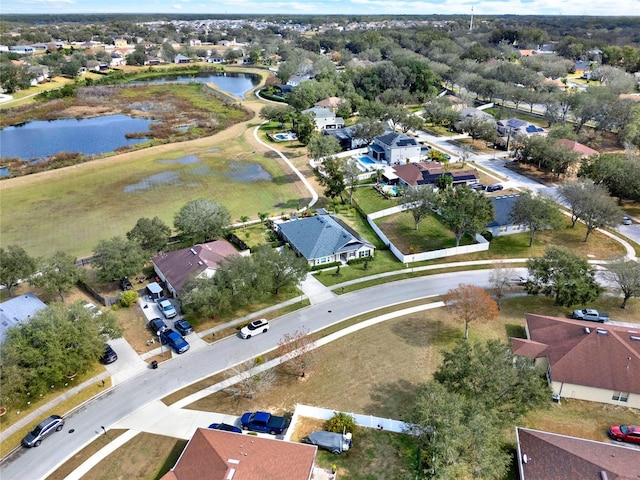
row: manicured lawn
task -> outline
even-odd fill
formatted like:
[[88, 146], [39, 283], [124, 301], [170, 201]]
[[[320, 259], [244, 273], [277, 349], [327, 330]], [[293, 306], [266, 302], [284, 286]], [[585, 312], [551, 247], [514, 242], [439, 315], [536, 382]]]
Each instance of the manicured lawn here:
[[[3, 244], [20, 244], [33, 256], [49, 256], [59, 249], [80, 257], [89, 255], [100, 240], [123, 235], [134, 226], [138, 218], [159, 216], [167, 224], [172, 225], [174, 215], [187, 201], [198, 198], [209, 198], [226, 206], [235, 220], [244, 214], [255, 219], [259, 211], [272, 215], [296, 209], [302, 193], [292, 175], [281, 162], [255, 152], [241, 137], [232, 143], [217, 143], [207, 139], [140, 151], [51, 172], [6, 180], [0, 183], [3, 207], [0, 213], [3, 235]], [[190, 164], [189, 159], [198, 159]]]

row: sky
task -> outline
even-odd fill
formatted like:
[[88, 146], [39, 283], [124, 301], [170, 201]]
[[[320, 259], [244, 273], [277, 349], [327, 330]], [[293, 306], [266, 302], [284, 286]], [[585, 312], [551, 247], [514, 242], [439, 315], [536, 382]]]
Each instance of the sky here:
[[0, 0], [0, 15], [12, 13], [28, 14], [67, 13], [143, 13], [202, 14], [205, 19], [207, 14], [268, 14], [297, 15], [314, 14], [377, 15], [395, 15], [470, 14], [472, 6], [476, 15], [499, 15], [504, 14], [527, 15], [578, 15], [601, 16], [640, 16], [640, 0], [496, 0], [480, 1], [458, 0], [204, 0], [107, 0]]

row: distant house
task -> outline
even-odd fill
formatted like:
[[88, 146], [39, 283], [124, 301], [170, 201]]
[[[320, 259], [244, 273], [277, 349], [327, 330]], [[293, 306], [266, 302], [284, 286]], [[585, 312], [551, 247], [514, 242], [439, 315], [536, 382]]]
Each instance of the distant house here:
[[595, 155], [599, 155], [599, 152], [587, 146], [575, 141], [567, 139], [561, 139], [557, 141], [557, 144], [570, 150], [574, 152], [579, 153], [582, 158], [586, 158]]
[[224, 58], [220, 56], [216, 55], [214, 55], [207, 58], [206, 61], [207, 62], [209, 63], [220, 64], [224, 63]]
[[31, 55], [35, 52], [35, 48], [31, 46], [25, 45], [16, 45], [14, 46], [10, 46], [9, 48], [9, 52], [15, 53], [23, 55]]
[[313, 478], [315, 458], [317, 450], [316, 446], [230, 432], [203, 428], [198, 428], [190, 439], [173, 468], [160, 479], [165, 480], [309, 480]]
[[161, 280], [165, 282], [168, 290], [176, 297], [188, 279], [194, 277], [204, 277], [211, 278], [215, 273], [221, 263], [227, 258], [237, 255], [248, 256], [250, 251], [238, 251], [232, 244], [225, 240], [217, 240], [210, 242], [196, 245], [189, 248], [159, 254], [151, 259], [156, 273]]
[[499, 136], [504, 137], [517, 135], [524, 136], [528, 136], [545, 133], [544, 129], [533, 124], [517, 118], [512, 118], [505, 120], [500, 120], [496, 122], [496, 128]]
[[420, 160], [421, 156], [421, 145], [417, 142], [415, 138], [410, 137], [403, 133], [392, 132], [388, 132], [375, 138], [369, 148], [369, 155], [375, 160], [381, 162], [385, 162], [389, 165], [399, 164], [408, 162], [416, 162]]
[[151, 56], [147, 56], [147, 58], [145, 62], [143, 63], [146, 65], [152, 66], [159, 65], [162, 63], [160, 59], [156, 57]]
[[6, 331], [10, 328], [26, 322], [40, 311], [48, 306], [30, 292], [10, 299], [4, 302], [0, 303], [0, 344], [2, 344], [6, 336]]
[[303, 256], [312, 267], [335, 262], [345, 263], [352, 259], [370, 257], [374, 255], [375, 247], [364, 239], [338, 218], [327, 214], [322, 214], [316, 216], [289, 220], [277, 224], [278, 233], [291, 247], [297, 254]]
[[571, 398], [636, 408], [640, 408], [640, 329], [609, 324], [597, 324], [576, 320], [540, 315], [526, 314], [526, 339], [514, 338], [510, 339], [513, 354], [535, 359], [537, 365], [547, 373], [547, 379], [556, 398]]
[[463, 121], [470, 118], [474, 118], [485, 119], [494, 122], [495, 120], [493, 116], [477, 108], [471, 107], [465, 107], [460, 110], [460, 119], [455, 125], [455, 130], [460, 131]]
[[311, 79], [311, 76], [307, 75], [294, 75], [285, 83], [293, 87], [299, 86], [302, 83]]
[[575, 480], [580, 479], [591, 480], [617, 479], [619, 480], [637, 478], [640, 462], [640, 450], [620, 445], [595, 441], [553, 433], [523, 428], [516, 428], [517, 454], [520, 480]]
[[340, 117], [336, 117], [335, 113], [334, 113], [328, 109], [319, 107], [314, 107], [301, 111], [302, 114], [312, 116], [316, 125], [316, 129], [321, 131], [326, 130], [338, 129], [344, 127], [344, 120]]
[[325, 99], [318, 101], [314, 106], [328, 109], [335, 113], [340, 106], [343, 102], [343, 99], [333, 96], [335, 97], [329, 97]]
[[479, 181], [475, 170], [469, 170], [449, 172], [445, 170], [441, 163], [433, 162], [418, 162], [406, 164], [395, 165], [390, 168], [395, 178], [388, 178], [388, 172], [382, 174], [389, 182], [403, 186], [408, 186], [415, 187], [429, 185], [434, 186], [439, 178], [444, 175], [451, 177], [454, 185], [470, 184]]
[[492, 221], [486, 225], [486, 228], [494, 237], [518, 233], [529, 230], [525, 226], [513, 224], [511, 217], [511, 213], [516, 202], [519, 197], [517, 194], [509, 194], [511, 195], [506, 195], [491, 197], [490, 200], [493, 206], [494, 213], [494, 217]]
[[196, 38], [192, 38], [190, 39], [189, 40], [189, 45], [190, 47], [194, 47], [201, 46], [202, 44], [201, 40]]
[[181, 54], [177, 54], [174, 58], [173, 63], [177, 64], [181, 64], [190, 63], [190, 58], [185, 56]]

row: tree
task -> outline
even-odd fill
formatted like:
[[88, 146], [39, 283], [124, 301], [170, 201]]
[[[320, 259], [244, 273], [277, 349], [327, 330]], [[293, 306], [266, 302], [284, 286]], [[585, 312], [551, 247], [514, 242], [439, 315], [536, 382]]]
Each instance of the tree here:
[[569, 249], [563, 247], [549, 246], [545, 251], [544, 256], [527, 259], [527, 266], [529, 277], [526, 287], [527, 293], [536, 295], [540, 293], [554, 298], [555, 304], [561, 306], [585, 305], [597, 299], [602, 292], [602, 287], [596, 282], [595, 271], [584, 258], [580, 257]]
[[585, 197], [581, 206], [580, 217], [587, 227], [587, 231], [584, 240], [586, 242], [591, 232], [596, 228], [611, 227], [616, 227], [619, 223], [622, 216], [622, 211], [603, 188], [601, 191]]
[[523, 225], [529, 230], [530, 238], [529, 247], [532, 246], [537, 232], [548, 229], [555, 229], [561, 226], [562, 218], [557, 205], [553, 199], [547, 195], [541, 194], [534, 196], [527, 192], [520, 194], [514, 204], [511, 214], [511, 223]]
[[606, 269], [605, 276], [610, 282], [615, 284], [617, 288], [623, 295], [623, 301], [620, 308], [626, 308], [627, 301], [633, 297], [640, 297], [640, 263], [635, 260], [629, 260], [624, 257], [620, 257], [607, 264]]
[[280, 357], [280, 365], [287, 373], [298, 376], [304, 377], [310, 368], [314, 366], [317, 361], [317, 351], [315, 348], [315, 342], [308, 330], [296, 330], [292, 333], [287, 333], [282, 336], [278, 343], [278, 357]]
[[324, 158], [322, 170], [315, 168], [314, 171], [315, 176], [321, 186], [325, 187], [324, 194], [329, 198], [333, 199], [339, 197], [342, 199], [342, 195], [346, 188], [343, 163], [346, 160], [333, 157]]
[[514, 276], [514, 270], [510, 268], [503, 261], [498, 261], [494, 263], [493, 268], [489, 274], [489, 280], [492, 292], [497, 301], [498, 310], [501, 310], [501, 302], [504, 297], [511, 286], [512, 279]]
[[578, 173], [578, 177], [586, 177], [591, 179], [597, 184], [604, 184], [608, 189], [611, 195], [618, 198], [619, 205], [623, 199], [627, 199], [636, 201], [640, 200], [640, 157], [632, 154], [625, 155], [621, 154], [602, 154], [584, 160]]
[[583, 180], [581, 181], [571, 182], [567, 182], [558, 187], [557, 191], [559, 196], [569, 208], [571, 212], [572, 224], [573, 229], [578, 219], [579, 220], [585, 198], [594, 189], [595, 185], [591, 180]]
[[310, 157], [317, 161], [320, 159], [332, 156], [341, 151], [341, 147], [337, 138], [331, 135], [314, 135], [310, 140], [307, 145], [308, 152]]
[[273, 294], [278, 295], [279, 291], [283, 288], [296, 286], [305, 278], [309, 268], [308, 262], [302, 257], [298, 257], [291, 249], [284, 248], [279, 251], [268, 246], [262, 246], [257, 249], [252, 256], [257, 266], [258, 274], [269, 281], [269, 289]]
[[354, 418], [350, 415], [346, 413], [342, 412], [334, 412], [333, 417], [326, 421], [324, 425], [324, 430], [331, 432], [343, 434], [346, 433], [353, 433], [357, 430], [357, 425]]
[[137, 222], [133, 229], [126, 233], [127, 240], [137, 242], [144, 251], [154, 254], [166, 248], [171, 234], [171, 230], [169, 226], [164, 223], [161, 219], [156, 216], [152, 219], [141, 217]]
[[[0, 393], [3, 405], [21, 407], [29, 400], [37, 399], [54, 385], [68, 381], [69, 376], [84, 373], [93, 369], [104, 350], [104, 342], [109, 338], [118, 338], [121, 334], [121, 329], [117, 324], [116, 317], [110, 311], [94, 317], [90, 311], [83, 307], [83, 302], [77, 302], [69, 307], [61, 303], [53, 303], [33, 316], [29, 321], [8, 330], [1, 353], [3, 369], [1, 373], [3, 387]], [[5, 383], [5, 369], [9, 371], [10, 382]]]
[[486, 141], [493, 141], [497, 134], [494, 121], [490, 119], [474, 116], [463, 119], [460, 123], [460, 129], [463, 131], [468, 133], [474, 141], [478, 139], [482, 139]]
[[41, 264], [39, 271], [39, 275], [33, 277], [30, 281], [33, 285], [41, 289], [51, 295], [55, 294], [59, 295], [61, 302], [64, 302], [64, 295], [69, 293], [72, 289], [83, 277], [82, 272], [76, 265], [76, 258], [63, 252], [57, 252], [53, 256]]
[[174, 217], [174, 226], [186, 242], [189, 241], [194, 243], [211, 241], [224, 236], [231, 221], [231, 217], [229, 211], [222, 205], [208, 199], [197, 199], [191, 201], [186, 204], [178, 211]]
[[0, 285], [5, 286], [10, 296], [13, 297], [13, 287], [17, 286], [21, 280], [27, 280], [36, 272], [36, 260], [29, 256], [23, 248], [17, 245], [10, 245], [5, 248], [0, 248]]
[[316, 128], [315, 119], [310, 115], [300, 113], [296, 113], [294, 117], [292, 124], [292, 130], [296, 135], [299, 142], [304, 145], [307, 145], [311, 139]]
[[125, 57], [127, 65], [131, 65], [142, 66], [145, 64], [147, 57], [144, 50], [144, 46], [141, 44], [137, 44], [134, 51]]
[[486, 291], [479, 287], [467, 284], [459, 284], [457, 288], [449, 290], [442, 298], [446, 307], [452, 314], [465, 323], [465, 331], [464, 338], [468, 340], [469, 323], [476, 321], [488, 321], [498, 316], [499, 314], [497, 303], [488, 295]]
[[352, 205], [353, 201], [353, 195], [356, 187], [358, 183], [358, 178], [361, 172], [354, 160], [349, 160], [344, 163], [343, 168], [344, 171], [345, 185], [349, 192], [349, 204]]
[[234, 366], [229, 369], [229, 376], [237, 381], [225, 390], [234, 397], [239, 398], [253, 399], [271, 387], [276, 382], [276, 371], [272, 368], [260, 368], [264, 363], [263, 357], [259, 356]]
[[292, 108], [286, 105], [265, 105], [261, 110], [259, 116], [263, 119], [270, 121], [279, 122], [283, 126], [287, 121], [291, 121], [291, 115], [294, 112]]
[[437, 203], [437, 196], [434, 190], [428, 186], [421, 187], [410, 187], [405, 190], [405, 202], [402, 209], [409, 211], [413, 217], [415, 230], [417, 231], [420, 221], [425, 217], [433, 213]]
[[466, 233], [473, 237], [477, 233], [481, 232], [494, 216], [493, 207], [490, 201], [487, 197], [480, 195], [468, 186], [465, 185], [457, 188], [449, 188], [439, 191], [438, 211], [444, 224], [446, 225], [453, 231], [456, 238], [456, 246], [459, 246], [462, 236]]
[[362, 118], [359, 122], [354, 125], [352, 135], [354, 139], [360, 140], [367, 145], [371, 143], [375, 137], [383, 134], [385, 130], [385, 125], [381, 121], [369, 118]]
[[123, 277], [133, 275], [142, 270], [148, 258], [141, 248], [136, 244], [121, 237], [114, 237], [109, 240], [103, 240], [95, 247], [92, 264], [96, 270], [99, 278], [104, 281], [111, 281], [119, 279]]

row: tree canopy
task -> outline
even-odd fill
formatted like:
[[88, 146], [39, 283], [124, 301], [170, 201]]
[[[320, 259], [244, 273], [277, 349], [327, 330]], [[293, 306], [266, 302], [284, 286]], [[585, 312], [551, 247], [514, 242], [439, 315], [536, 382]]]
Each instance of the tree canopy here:
[[148, 258], [143, 251], [137, 244], [119, 237], [113, 237], [111, 240], [101, 240], [94, 250], [94, 257], [92, 263], [97, 272], [98, 277], [104, 281], [114, 281], [126, 276], [134, 275], [142, 270]]
[[174, 216], [174, 226], [185, 241], [195, 243], [205, 242], [215, 240], [224, 236], [231, 221], [231, 216], [228, 210], [224, 206], [209, 199], [197, 199], [189, 202], [182, 207]]
[[5, 248], [0, 248], [0, 284], [6, 287], [10, 296], [13, 296], [13, 288], [18, 285], [21, 280], [27, 280], [36, 272], [36, 260], [29, 256], [23, 248], [17, 245], [10, 245]]
[[83, 277], [83, 272], [80, 268], [76, 266], [76, 258], [63, 252], [56, 252], [54, 256], [41, 263], [39, 270], [39, 275], [33, 277], [29, 282], [49, 294], [56, 294], [60, 297], [60, 301], [64, 302], [64, 295], [69, 293], [72, 289]]
[[498, 316], [499, 312], [497, 304], [487, 293], [484, 289], [473, 285], [465, 284], [459, 284], [457, 288], [449, 290], [443, 297], [444, 304], [448, 310], [465, 323], [465, 329], [464, 338], [468, 340], [469, 324], [475, 321], [485, 321], [490, 320]]
[[560, 228], [562, 218], [557, 204], [550, 196], [542, 194], [532, 195], [528, 192], [524, 192], [519, 195], [514, 204], [511, 214], [511, 221], [515, 224], [523, 225], [528, 229], [530, 238], [529, 247], [533, 245], [536, 233], [543, 230]]
[[556, 305], [565, 306], [579, 305], [585, 306], [599, 297], [603, 289], [595, 280], [595, 269], [590, 266], [586, 259], [582, 258], [567, 248], [555, 246], [549, 246], [545, 251], [544, 256], [527, 259], [527, 267], [529, 275], [529, 280], [526, 285], [526, 289], [529, 294], [542, 294], [554, 298]]
[[149, 253], [154, 254], [166, 248], [171, 234], [171, 228], [163, 222], [158, 216], [151, 219], [143, 217], [139, 219], [133, 229], [127, 232], [126, 236], [128, 240], [138, 243], [143, 250]]
[[468, 186], [465, 185], [460, 187], [443, 189], [439, 191], [438, 211], [443, 221], [454, 233], [456, 240], [456, 246], [460, 246], [460, 241], [465, 233], [473, 237], [476, 234], [483, 231], [488, 222], [492, 220], [494, 215], [492, 203], [487, 197], [480, 195]]

